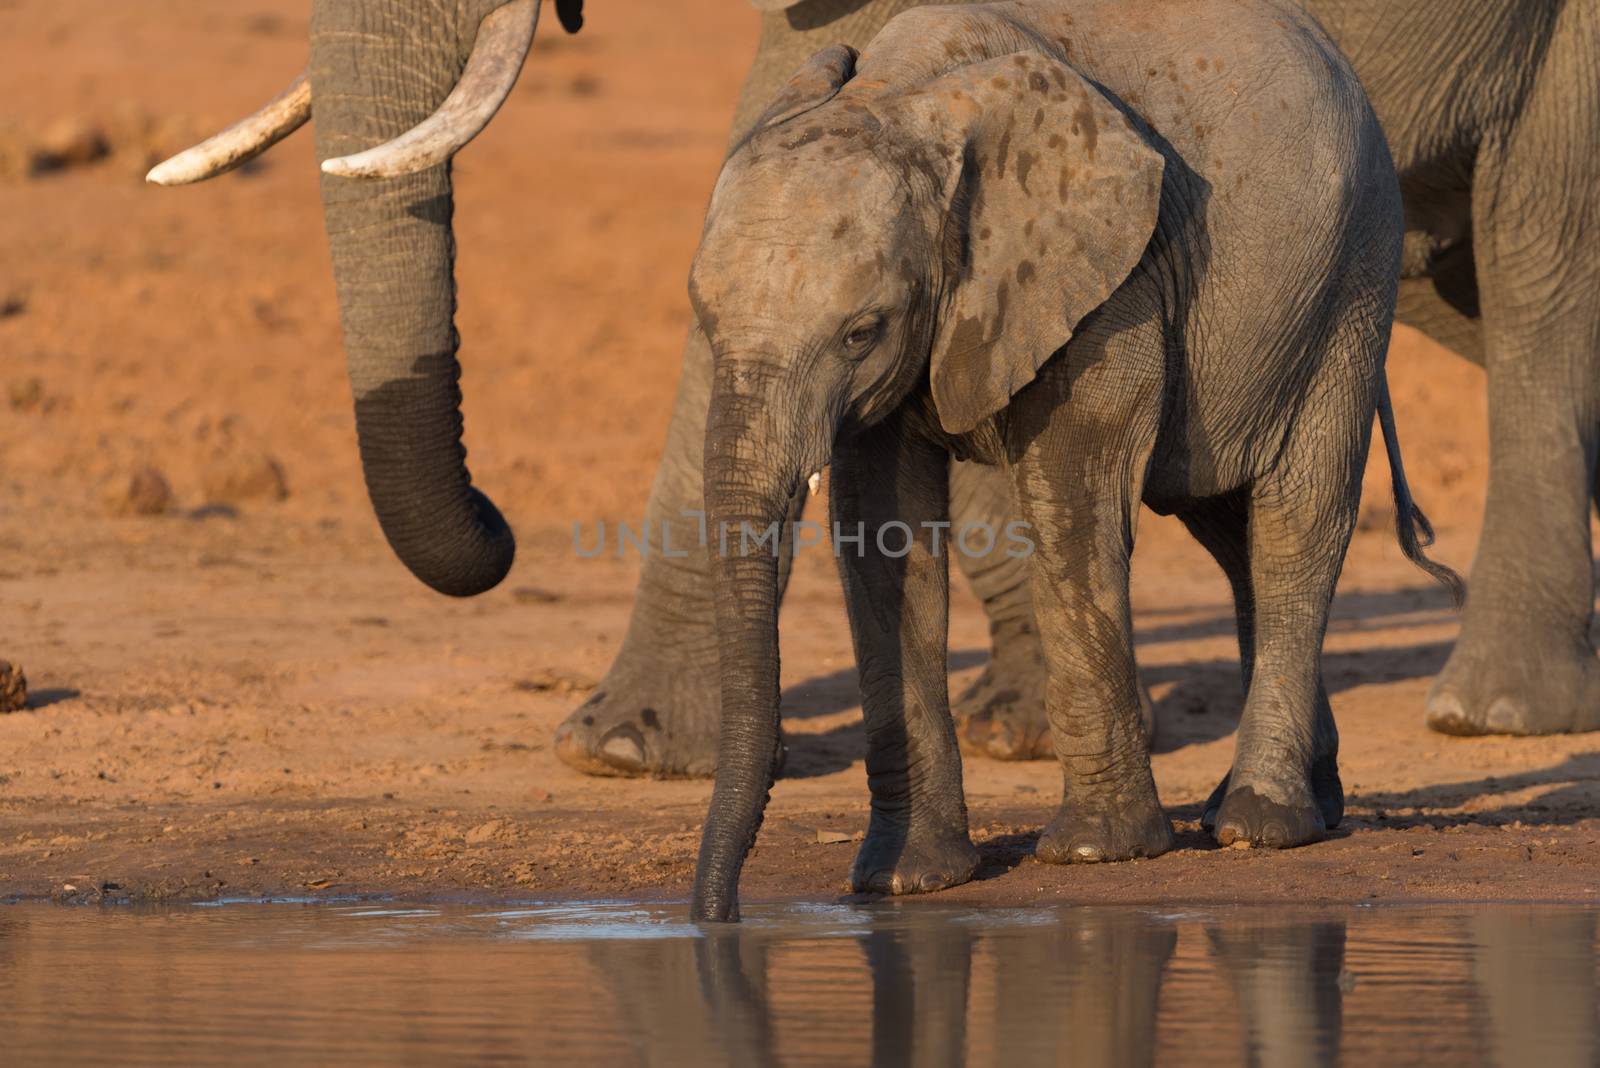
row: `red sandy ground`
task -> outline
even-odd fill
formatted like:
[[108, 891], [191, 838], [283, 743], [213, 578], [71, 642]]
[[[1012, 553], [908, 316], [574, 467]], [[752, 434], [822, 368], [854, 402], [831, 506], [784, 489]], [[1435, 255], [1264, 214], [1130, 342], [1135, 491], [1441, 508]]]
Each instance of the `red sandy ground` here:
[[[149, 161], [257, 106], [305, 62], [306, 0], [103, 5], [84, 0], [17, 0], [0, 6], [0, 249], [0, 654], [28, 670], [33, 707], [0, 719], [0, 897], [122, 897], [382, 893], [404, 896], [681, 898], [688, 888], [708, 783], [585, 779], [553, 758], [550, 732], [607, 667], [626, 625], [637, 561], [576, 559], [570, 524], [639, 517], [667, 419], [688, 312], [682, 286], [756, 20], [737, 0], [596, 2], [582, 37], [546, 33], [503, 116], [458, 161], [461, 316], [471, 466], [520, 532], [519, 564], [502, 588], [471, 602], [445, 601], [419, 587], [382, 544], [360, 483], [309, 136], [295, 136], [253, 169], [192, 190], [157, 191], [138, 180]], [[1350, 555], [1326, 655], [1351, 813], [1333, 841], [1283, 854], [1216, 849], [1197, 828], [1198, 806], [1228, 765], [1240, 701], [1227, 590], [1212, 562], [1169, 520], [1145, 521], [1133, 580], [1142, 658], [1163, 722], [1155, 777], [1180, 829], [1178, 850], [1154, 861], [1087, 869], [1045, 867], [1027, 854], [1060, 789], [1053, 765], [967, 761], [971, 823], [988, 859], [981, 880], [943, 897], [977, 902], [1478, 899], [1594, 900], [1600, 832], [1600, 738], [1452, 739], [1424, 730], [1420, 702], [1458, 627], [1445, 598], [1402, 560], [1388, 533], [1382, 458], [1373, 461], [1367, 518]], [[815, 548], [800, 561], [783, 622], [790, 761], [744, 883], [747, 898], [829, 898], [840, 893], [853, 846], [818, 843], [818, 831], [859, 832], [867, 807], [852, 664], [831, 560]], [[1471, 561], [1485, 480], [1482, 372], [1402, 330], [1390, 362], [1412, 481], [1441, 531], [1438, 556], [1464, 569]], [[982, 664], [984, 619], [963, 591], [952, 618], [953, 690]], [[28, 176], [35, 150], [100, 130], [111, 151], [103, 160]], [[130, 478], [155, 469], [172, 490], [165, 515], [123, 516]]]

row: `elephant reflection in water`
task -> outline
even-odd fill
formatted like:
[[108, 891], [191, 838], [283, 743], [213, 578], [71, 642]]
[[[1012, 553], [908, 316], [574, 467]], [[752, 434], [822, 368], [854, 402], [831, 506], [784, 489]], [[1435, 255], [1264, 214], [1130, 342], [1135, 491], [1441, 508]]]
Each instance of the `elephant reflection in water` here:
[[1482, 1010], [1474, 1014], [1484, 1045], [1494, 1063], [1502, 1065], [1529, 1064], [1552, 1068], [1600, 1065], [1600, 992], [1596, 983], [1596, 915], [1592, 912], [1487, 909], [1469, 919], [1465, 932], [1474, 947], [1472, 973]]
[[1207, 934], [1213, 960], [1230, 985], [1238, 1002], [1244, 1064], [1291, 1068], [1337, 1064], [1340, 1048], [1346, 925], [1343, 921], [1307, 922], [1302, 918], [1274, 923], [1232, 922], [1207, 928]]
[[[993, 1062], [1017, 1066], [1071, 1063], [1133, 1065], [1153, 1064], [1155, 1021], [1161, 977], [1176, 944], [1177, 929], [1132, 913], [1075, 909], [1040, 923], [997, 929], [956, 921], [945, 915], [879, 917], [861, 943], [871, 986], [871, 1034], [838, 1034], [863, 992], [849, 971], [825, 986], [820, 995], [838, 1004], [809, 1003], [806, 1015], [830, 1021], [836, 1031], [828, 1039], [870, 1048], [871, 1065], [953, 1068], [967, 1064], [969, 1047], [993, 1048]], [[692, 939], [595, 943], [590, 958], [618, 1007], [620, 1031], [638, 1036], [639, 1063], [751, 1066], [778, 1063], [782, 1058], [768, 989], [771, 952], [796, 938], [749, 925]], [[988, 954], [995, 964], [994, 1004], [974, 1018], [970, 1013], [974, 951]]]
[[[1470, 1019], [1485, 1063], [1563, 1068], [1600, 1064], [1600, 992], [1596, 979], [1596, 915], [1591, 911], [1500, 908], [1469, 914], [1459, 933], [1470, 954]], [[1271, 1066], [1330, 1065], [1338, 1063], [1343, 1025], [1344, 980], [1361, 978], [1345, 972], [1346, 924], [1338, 922], [1217, 925], [1207, 930], [1213, 958], [1237, 996], [1246, 1064]], [[1427, 1018], [1426, 1006], [1411, 1008], [1418, 1020]], [[1381, 929], [1368, 935], [1369, 941], [1387, 941]]]
[[590, 958], [598, 977], [615, 1002], [620, 1033], [634, 1037], [640, 1064], [690, 1064], [738, 1068], [776, 1063], [775, 1044], [767, 997], [768, 953], [776, 941], [753, 929], [693, 939], [677, 938], [640, 942], [630, 940], [604, 941], [590, 944]]
[[[966, 922], [941, 910], [874, 915], [860, 946], [871, 987], [871, 1033], [848, 1033], [866, 991], [859, 972], [847, 967], [816, 988], [807, 1002], [784, 999], [828, 1031], [787, 1031], [788, 1042], [822, 1039], [851, 1050], [841, 1062], [944, 1068], [987, 1062], [1018, 1068], [1034, 1065], [1150, 1065], [1156, 1062], [1158, 1013], [1163, 981], [1178, 944], [1179, 926], [1141, 913], [1109, 909], [1067, 909], [1005, 926]], [[697, 938], [597, 942], [589, 948], [597, 976], [617, 1006], [619, 1032], [636, 1037], [639, 1064], [766, 1065], [793, 1058], [796, 1049], [782, 1050], [769, 977], [773, 952], [814, 938], [803, 933], [750, 925]], [[1486, 1064], [1560, 1067], [1600, 1064], [1600, 991], [1596, 982], [1596, 916], [1582, 911], [1496, 910], [1467, 915], [1456, 930], [1471, 953], [1468, 995], [1463, 998], [1448, 974], [1417, 976], [1447, 984], [1432, 995], [1468, 1004], [1474, 1038]], [[1177, 1060], [1293, 1067], [1338, 1064], [1347, 1015], [1355, 1036], [1365, 1028], [1345, 1007], [1346, 984], [1372, 981], [1346, 971], [1347, 922], [1323, 916], [1260, 921], [1231, 919], [1203, 924], [1209, 974], [1198, 982], [1232, 991], [1234, 1014], [1222, 999], [1208, 998], [1207, 1024], [1239, 1022], [1238, 1052], [1226, 1040], [1207, 1050], [1206, 1022], [1176, 1051]], [[1359, 927], [1369, 944], [1387, 944], [1410, 933], [1375, 915]]]

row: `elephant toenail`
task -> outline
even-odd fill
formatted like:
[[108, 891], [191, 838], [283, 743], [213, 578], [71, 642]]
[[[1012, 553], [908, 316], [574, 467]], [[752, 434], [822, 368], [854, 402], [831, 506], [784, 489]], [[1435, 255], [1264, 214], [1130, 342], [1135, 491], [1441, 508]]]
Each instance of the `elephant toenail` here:
[[1453, 734], [1463, 734], [1474, 733], [1464, 708], [1458, 697], [1452, 693], [1439, 693], [1428, 704], [1425, 717], [1429, 727], [1442, 733]]
[[604, 736], [599, 747], [599, 753], [607, 763], [623, 771], [638, 772], [645, 769], [645, 750], [642, 737], [634, 726], [625, 724], [614, 728]]
[[1072, 847], [1070, 855], [1072, 861], [1082, 863], [1098, 863], [1104, 859], [1104, 854], [1101, 848], [1093, 844], [1083, 843]]
[[1261, 840], [1264, 845], [1274, 848], [1285, 848], [1289, 843], [1290, 838], [1287, 828], [1279, 823], [1269, 823], [1262, 829]]
[[945, 880], [939, 874], [930, 872], [923, 875], [920, 880], [920, 889], [925, 892], [935, 891], [941, 888], [945, 884]]
[[1525, 729], [1525, 718], [1519, 703], [1511, 699], [1502, 697], [1491, 702], [1485, 717], [1486, 724], [1492, 731], [1510, 733], [1523, 733]]

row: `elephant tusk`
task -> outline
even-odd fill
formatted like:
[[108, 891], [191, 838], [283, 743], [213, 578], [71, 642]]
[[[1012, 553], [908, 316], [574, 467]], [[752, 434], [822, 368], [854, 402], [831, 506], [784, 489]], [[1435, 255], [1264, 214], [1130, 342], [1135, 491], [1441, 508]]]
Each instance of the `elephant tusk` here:
[[327, 174], [352, 178], [395, 178], [423, 171], [447, 161], [485, 128], [511, 92], [532, 44], [540, 7], [540, 0], [512, 0], [483, 19], [475, 43], [459, 81], [439, 108], [428, 118], [401, 136], [364, 152], [325, 160], [320, 167]]
[[176, 186], [194, 183], [226, 173], [260, 155], [295, 131], [310, 118], [312, 109], [311, 90], [307, 74], [303, 72], [286, 90], [252, 115], [199, 144], [159, 164], [148, 172], [146, 181], [163, 186]]
[[821, 472], [820, 470], [810, 475], [807, 480], [810, 495], [815, 496], [819, 491], [821, 483]]

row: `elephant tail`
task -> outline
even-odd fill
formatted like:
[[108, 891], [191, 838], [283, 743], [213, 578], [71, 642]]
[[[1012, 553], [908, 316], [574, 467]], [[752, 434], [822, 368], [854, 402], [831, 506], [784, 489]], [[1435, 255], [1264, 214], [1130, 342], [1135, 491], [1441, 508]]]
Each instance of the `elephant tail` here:
[[1413, 499], [1404, 470], [1386, 373], [1380, 379], [1377, 403], [1379, 420], [1391, 473], [1398, 539], [1404, 556], [1448, 590], [1456, 607], [1461, 607], [1465, 600], [1465, 582], [1456, 571], [1427, 557], [1423, 551], [1434, 543], [1434, 532], [1430, 522]]

